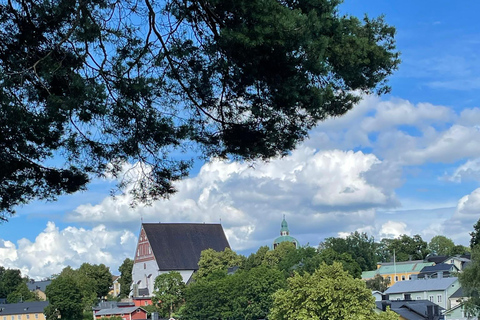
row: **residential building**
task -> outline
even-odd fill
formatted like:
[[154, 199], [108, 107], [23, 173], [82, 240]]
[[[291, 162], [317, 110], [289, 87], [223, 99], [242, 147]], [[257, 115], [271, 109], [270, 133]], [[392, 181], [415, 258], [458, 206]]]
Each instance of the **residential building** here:
[[436, 278], [440, 272], [444, 276], [442, 277], [446, 277], [453, 276], [459, 271], [458, 268], [453, 264], [442, 263], [431, 266], [424, 267], [418, 275], [417, 278], [420, 279], [428, 277], [426, 278]]
[[120, 294], [120, 281], [119, 283], [120, 276], [117, 276], [113, 275], [112, 277], [112, 281], [113, 283], [111, 289], [110, 287], [109, 295], [113, 296], [114, 297], [118, 297]]
[[423, 268], [427, 266], [433, 266], [435, 262], [425, 262], [422, 260], [415, 260], [413, 261], [397, 262], [381, 263], [377, 264], [377, 269], [372, 271], [366, 271], [362, 273], [362, 279], [366, 280], [374, 278], [377, 274], [382, 276], [384, 279], [388, 279], [391, 286], [397, 282], [402, 281], [410, 280], [414, 275], [418, 275]]
[[46, 291], [46, 287], [51, 284], [51, 280], [37, 281], [36, 281], [32, 279], [27, 282], [27, 286], [29, 290], [35, 293], [39, 300], [45, 301], [47, 298], [45, 293]]
[[34, 301], [32, 302], [28, 302], [9, 304], [0, 304], [0, 320], [45, 320], [44, 309], [49, 305], [49, 301]]
[[275, 249], [280, 243], [285, 242], [289, 242], [294, 244], [297, 249], [299, 245], [298, 240], [291, 236], [288, 227], [288, 225], [285, 219], [285, 215], [284, 214], [283, 219], [281, 225], [280, 236], [275, 239], [273, 243], [273, 248]]
[[143, 320], [147, 319], [147, 312], [144, 308], [133, 306], [135, 307], [121, 307], [102, 309], [98, 311], [94, 314], [95, 319], [108, 318], [114, 316], [119, 316], [125, 320]]
[[384, 292], [388, 294], [391, 300], [428, 300], [447, 310], [451, 308], [450, 297], [461, 287], [457, 277], [444, 278], [439, 272], [438, 278], [430, 278], [416, 279], [415, 277], [411, 280], [398, 282], [393, 285]]
[[172, 271], [178, 271], [182, 276], [184, 282], [188, 283], [194, 273], [198, 268], [201, 251], [212, 248], [217, 251], [222, 251], [230, 247], [223, 230], [220, 224], [169, 223], [143, 223], [141, 228], [134, 260], [134, 265], [132, 271], [133, 287], [133, 295], [134, 299], [147, 298], [151, 296], [154, 286], [155, 279], [158, 275]]

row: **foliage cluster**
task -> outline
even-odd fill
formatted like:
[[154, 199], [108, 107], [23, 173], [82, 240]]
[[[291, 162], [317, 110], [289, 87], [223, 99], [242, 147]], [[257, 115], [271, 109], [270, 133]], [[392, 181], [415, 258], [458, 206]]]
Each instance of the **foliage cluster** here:
[[112, 276], [108, 268], [104, 264], [94, 265], [83, 263], [77, 270], [70, 267], [64, 268], [60, 274], [54, 278], [46, 290], [46, 294], [50, 303], [45, 312], [48, 319], [55, 319], [59, 315], [63, 318], [74, 320], [81, 320], [83, 317], [83, 311], [89, 311], [97, 302], [101, 298], [107, 295], [112, 284]]
[[34, 301], [38, 299], [35, 293], [30, 291], [27, 286], [26, 282], [29, 280], [28, 277], [22, 277], [19, 269], [6, 269], [2, 266], [0, 266], [0, 297], [7, 298], [7, 303], [14, 303], [28, 301]]
[[[129, 177], [121, 176], [124, 162], [137, 163], [140, 174], [129, 190], [136, 201], [147, 201], [170, 195], [175, 191], [172, 182], [186, 176], [192, 163], [186, 151], [193, 151], [206, 158], [262, 159], [288, 154], [318, 122], [332, 116], [341, 116], [359, 102], [361, 93], [386, 93], [389, 89], [385, 80], [399, 65], [399, 55], [395, 47], [395, 28], [386, 24], [383, 18], [358, 18], [338, 13], [339, 0], [305, 0], [293, 1], [259, 0], [114, 1], [102, 0], [86, 1], [12, 0], [0, 3], [0, 142], [0, 155], [3, 165], [0, 174], [0, 219], [7, 219], [17, 206], [35, 199], [55, 199], [58, 195], [75, 192], [84, 188], [92, 177], [108, 174], [120, 178], [120, 189], [129, 183]], [[173, 157], [172, 153], [185, 152], [185, 157]]]

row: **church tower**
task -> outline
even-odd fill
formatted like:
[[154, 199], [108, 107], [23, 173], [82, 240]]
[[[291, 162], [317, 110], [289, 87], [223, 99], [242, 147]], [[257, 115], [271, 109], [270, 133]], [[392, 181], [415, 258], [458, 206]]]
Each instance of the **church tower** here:
[[283, 219], [281, 224], [280, 237], [275, 238], [273, 245], [274, 250], [280, 243], [285, 242], [290, 242], [294, 244], [297, 249], [298, 247], [298, 240], [293, 237], [289, 235], [289, 232], [288, 225], [285, 219], [285, 215], [284, 214]]

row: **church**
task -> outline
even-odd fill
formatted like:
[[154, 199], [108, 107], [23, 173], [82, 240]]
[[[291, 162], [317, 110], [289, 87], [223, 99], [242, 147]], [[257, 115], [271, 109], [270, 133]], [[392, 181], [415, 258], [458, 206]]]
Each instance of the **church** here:
[[198, 270], [198, 264], [201, 252], [206, 249], [213, 249], [217, 251], [223, 251], [230, 246], [221, 225], [217, 224], [173, 223], [142, 223], [134, 260], [132, 272], [133, 294], [134, 297], [150, 297], [153, 291], [155, 279], [158, 275], [172, 271], [176, 271], [180, 273], [185, 283], [189, 282], [194, 272]]

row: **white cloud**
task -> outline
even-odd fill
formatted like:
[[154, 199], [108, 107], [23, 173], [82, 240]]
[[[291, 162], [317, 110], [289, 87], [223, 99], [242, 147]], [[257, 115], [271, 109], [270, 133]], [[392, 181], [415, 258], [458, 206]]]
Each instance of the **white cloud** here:
[[405, 222], [397, 221], [388, 221], [381, 226], [381, 229], [379, 233], [381, 237], [390, 238], [396, 238], [403, 234], [410, 235], [410, 233], [407, 229], [407, 225]]
[[103, 225], [99, 225], [91, 229], [68, 227], [61, 230], [52, 222], [48, 222], [46, 227], [33, 241], [23, 238], [18, 241], [16, 245], [9, 241], [0, 240], [0, 265], [10, 268], [16, 268], [21, 270], [23, 275], [38, 279], [44, 278], [60, 272], [64, 267], [69, 266], [76, 268], [85, 262], [96, 264], [102, 263], [110, 267], [113, 274], [119, 273], [117, 269], [124, 259], [132, 255], [136, 245], [136, 237], [128, 230], [117, 231], [109, 230]]
[[465, 163], [456, 169], [454, 173], [450, 176], [447, 177], [448, 180], [459, 183], [463, 181], [472, 180], [480, 181], [480, 158], [476, 158], [476, 159], [469, 160]]
[[265, 244], [265, 238], [274, 237], [278, 231], [276, 227], [284, 214], [297, 225], [297, 233], [307, 233], [315, 230], [333, 232], [348, 231], [367, 226], [374, 218], [375, 207], [391, 207], [398, 204], [392, 186], [381, 182], [385, 178], [392, 179], [400, 173], [387, 167], [382, 170], [374, 169], [382, 163], [373, 155], [360, 152], [333, 150], [317, 152], [305, 146], [299, 148], [289, 156], [272, 160], [267, 163], [260, 162], [255, 164], [232, 162], [211, 161], [203, 166], [197, 176], [183, 180], [176, 185], [178, 192], [168, 200], [155, 202], [151, 207], [140, 206], [134, 209], [129, 206], [130, 200], [128, 195], [118, 196], [116, 200], [106, 198], [98, 204], [86, 204], [80, 206], [66, 216], [70, 222], [115, 224], [130, 225], [143, 217], [144, 221], [161, 222], [217, 222], [221, 220], [233, 249], [242, 250]]
[[459, 241], [463, 243], [468, 243], [470, 238], [469, 234], [473, 229], [473, 225], [480, 219], [480, 188], [474, 189], [474, 191], [460, 199], [454, 214], [450, 219], [446, 220], [443, 226], [446, 234], [450, 236], [455, 241]]

